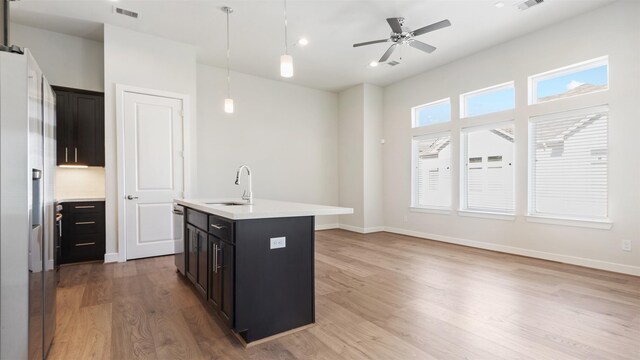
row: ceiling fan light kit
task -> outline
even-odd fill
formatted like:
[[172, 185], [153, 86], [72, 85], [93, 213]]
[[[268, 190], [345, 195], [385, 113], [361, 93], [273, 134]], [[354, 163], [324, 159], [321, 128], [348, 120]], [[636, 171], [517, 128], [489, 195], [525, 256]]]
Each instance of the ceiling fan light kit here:
[[[387, 61], [397, 47], [403, 45], [407, 45], [427, 53], [431, 53], [437, 49], [433, 46], [415, 39], [415, 37], [446, 27], [451, 26], [451, 22], [447, 19], [428, 25], [413, 31], [404, 26], [404, 18], [400, 17], [388, 18], [386, 20], [392, 31], [389, 38], [353, 44], [353, 47], [357, 47], [388, 42], [392, 43], [385, 53], [383, 54], [378, 63], [383, 63]], [[369, 65], [373, 67], [373, 62]]]

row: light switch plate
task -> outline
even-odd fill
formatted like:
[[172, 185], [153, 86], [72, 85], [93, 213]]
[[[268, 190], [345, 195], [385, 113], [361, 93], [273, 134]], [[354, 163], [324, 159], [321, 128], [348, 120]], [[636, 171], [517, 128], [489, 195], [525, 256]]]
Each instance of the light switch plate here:
[[286, 237], [277, 237], [275, 238], [270, 238], [270, 249], [286, 248]]

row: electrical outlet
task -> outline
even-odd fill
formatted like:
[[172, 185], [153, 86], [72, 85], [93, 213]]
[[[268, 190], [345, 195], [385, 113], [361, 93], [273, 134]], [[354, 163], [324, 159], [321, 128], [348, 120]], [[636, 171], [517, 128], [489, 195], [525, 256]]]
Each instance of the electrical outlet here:
[[278, 237], [276, 238], [270, 238], [270, 249], [286, 248], [286, 237]]
[[631, 252], [632, 250], [632, 241], [630, 240], [622, 240], [622, 246], [621, 246], [623, 251], [626, 251]]

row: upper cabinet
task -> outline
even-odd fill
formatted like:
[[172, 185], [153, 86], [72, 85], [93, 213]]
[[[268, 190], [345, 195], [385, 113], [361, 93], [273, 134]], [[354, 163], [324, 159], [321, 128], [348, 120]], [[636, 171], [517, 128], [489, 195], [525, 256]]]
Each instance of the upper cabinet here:
[[104, 166], [104, 97], [102, 93], [58, 87], [54, 87], [57, 99], [56, 105], [57, 119], [57, 165], [71, 165]]

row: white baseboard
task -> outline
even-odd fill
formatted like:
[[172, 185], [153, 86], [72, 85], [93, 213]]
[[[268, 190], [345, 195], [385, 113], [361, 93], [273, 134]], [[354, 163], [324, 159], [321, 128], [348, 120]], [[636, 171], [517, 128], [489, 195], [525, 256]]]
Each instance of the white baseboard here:
[[53, 269], [54, 267], [54, 261], [53, 259], [49, 259], [47, 264], [46, 269]]
[[530, 257], [575, 265], [631, 275], [640, 276], [640, 267], [614, 263], [591, 259], [583, 258], [540, 251], [489, 243], [440, 235], [435, 234], [431, 234], [391, 227], [385, 227], [384, 231], [421, 238], [461, 245], [500, 252]]
[[335, 223], [336, 224], [317, 224], [315, 225], [315, 229], [316, 231], [320, 230], [324, 230], [333, 229], [339, 228], [339, 224]]
[[342, 229], [346, 230], [363, 234], [367, 234], [369, 233], [385, 231], [385, 227], [373, 227], [365, 228], [359, 227], [343, 224], [339, 224], [339, 228]]
[[118, 262], [119, 260], [119, 253], [106, 253], [104, 257], [104, 263], [109, 263]]

